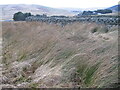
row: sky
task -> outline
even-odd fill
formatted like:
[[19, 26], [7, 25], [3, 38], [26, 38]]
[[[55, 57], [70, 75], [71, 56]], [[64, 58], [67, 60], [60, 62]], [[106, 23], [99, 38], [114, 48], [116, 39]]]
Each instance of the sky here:
[[102, 7], [110, 7], [114, 5], [117, 5], [120, 0], [1, 0], [0, 3], [1, 4], [36, 4], [50, 7], [57, 8], [87, 8]]

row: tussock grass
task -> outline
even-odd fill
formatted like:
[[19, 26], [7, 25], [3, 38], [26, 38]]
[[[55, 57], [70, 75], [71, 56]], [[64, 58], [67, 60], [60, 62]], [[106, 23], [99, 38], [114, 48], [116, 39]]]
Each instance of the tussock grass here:
[[98, 25], [94, 23], [75, 23], [67, 24], [67, 25], [63, 27], [57, 24], [49, 24], [38, 22], [4, 22], [2, 23], [3, 33], [3, 60], [2, 64], [3, 64], [6, 71], [4, 71], [4, 75], [9, 78], [10, 82], [9, 84], [13, 84], [11, 81], [13, 79], [19, 77], [24, 73], [26, 77], [21, 77], [20, 80], [16, 81], [14, 84], [16, 86], [20, 83], [22, 86], [22, 82], [26, 82], [29, 83], [28, 87], [34, 87], [32, 88], [39, 87], [83, 87], [81, 88], [90, 87], [92, 88], [97, 87], [114, 87], [118, 86], [116, 85], [118, 81], [118, 67], [117, 69], [118, 63], [117, 53], [118, 47], [117, 36], [118, 31], [116, 26], [110, 27], [112, 28], [107, 28], [107, 26], [102, 25]]

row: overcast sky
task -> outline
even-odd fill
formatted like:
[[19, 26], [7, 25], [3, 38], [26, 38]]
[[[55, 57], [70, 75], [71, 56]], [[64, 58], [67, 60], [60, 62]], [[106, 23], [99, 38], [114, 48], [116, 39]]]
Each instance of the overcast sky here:
[[101, 7], [109, 7], [115, 5], [117, 5], [120, 0], [1, 0], [0, 3], [1, 4], [33, 4], [44, 5], [45, 6], [59, 8], [64, 7], [79, 8], [86, 8]]

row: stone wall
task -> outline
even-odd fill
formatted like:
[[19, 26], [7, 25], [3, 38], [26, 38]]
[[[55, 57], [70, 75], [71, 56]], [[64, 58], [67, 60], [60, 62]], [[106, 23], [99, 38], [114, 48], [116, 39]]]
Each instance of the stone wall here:
[[26, 21], [37, 21], [49, 23], [59, 23], [63, 25], [65, 25], [69, 23], [78, 22], [94, 22], [99, 24], [112, 25], [120, 25], [120, 21], [119, 16], [81, 16], [77, 17], [79, 16], [75, 17], [58, 17], [60, 16], [56, 17], [47, 17], [43, 18], [34, 16], [29, 16], [31, 17], [28, 17], [27, 16]]

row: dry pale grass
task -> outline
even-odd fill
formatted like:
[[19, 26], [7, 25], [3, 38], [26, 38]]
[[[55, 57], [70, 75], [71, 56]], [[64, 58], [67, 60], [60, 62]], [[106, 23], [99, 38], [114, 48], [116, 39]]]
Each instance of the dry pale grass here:
[[62, 27], [58, 24], [49, 24], [37, 22], [4, 22], [2, 23], [3, 33], [3, 69], [4, 67], [3, 76], [4, 74], [3, 83], [6, 84], [13, 85], [16, 87], [85, 87], [114, 87], [118, 81], [118, 70], [117, 66], [118, 62], [117, 53], [118, 44], [117, 40], [118, 34], [117, 27], [112, 27], [108, 29], [103, 25], [98, 25], [94, 23], [77, 23], [69, 24], [63, 27]]

